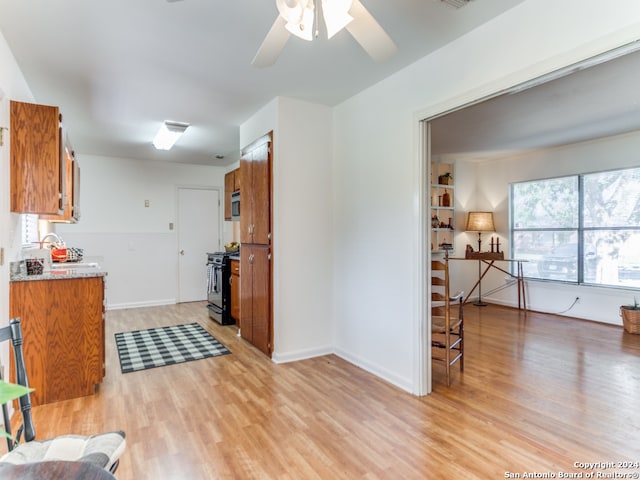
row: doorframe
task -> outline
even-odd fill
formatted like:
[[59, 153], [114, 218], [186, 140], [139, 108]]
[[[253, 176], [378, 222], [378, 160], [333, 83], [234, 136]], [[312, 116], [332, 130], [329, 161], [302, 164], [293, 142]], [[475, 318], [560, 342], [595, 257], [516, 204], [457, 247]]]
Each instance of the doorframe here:
[[175, 263], [176, 285], [175, 298], [177, 304], [180, 297], [180, 271], [179, 248], [179, 238], [180, 220], [179, 215], [180, 211], [179, 198], [179, 189], [204, 190], [218, 191], [218, 248], [222, 248], [223, 236], [223, 218], [224, 214], [223, 207], [223, 202], [224, 188], [219, 186], [207, 185], [176, 184], [174, 187], [175, 209], [174, 231], [175, 243]]
[[426, 194], [429, 190], [429, 184], [431, 164], [431, 135], [430, 128], [431, 122], [446, 115], [504, 95], [518, 93], [576, 72], [640, 50], [640, 40], [636, 39], [591, 54], [579, 60], [551, 68], [545, 73], [535, 74], [514, 83], [509, 83], [513, 77], [497, 79], [489, 84], [431, 107], [414, 112], [414, 137], [416, 141], [417, 181], [418, 203], [417, 207], [418, 223], [416, 257], [419, 263], [416, 282], [418, 304], [417, 309], [417, 324], [414, 328], [416, 333], [414, 363], [414, 394], [422, 396], [432, 392], [432, 365], [430, 351], [431, 336], [430, 291], [430, 265], [431, 255], [430, 240], [431, 228], [427, 213]]

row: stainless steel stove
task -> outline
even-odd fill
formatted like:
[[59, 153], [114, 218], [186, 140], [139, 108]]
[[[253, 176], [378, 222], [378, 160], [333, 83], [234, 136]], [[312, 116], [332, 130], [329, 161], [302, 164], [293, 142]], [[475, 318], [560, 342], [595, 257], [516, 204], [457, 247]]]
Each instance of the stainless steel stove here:
[[230, 258], [234, 254], [226, 252], [216, 252], [212, 253], [207, 253], [207, 294], [208, 303], [207, 307], [211, 318], [222, 325], [228, 325], [236, 323], [230, 314], [230, 304], [231, 296], [230, 277], [231, 273]]

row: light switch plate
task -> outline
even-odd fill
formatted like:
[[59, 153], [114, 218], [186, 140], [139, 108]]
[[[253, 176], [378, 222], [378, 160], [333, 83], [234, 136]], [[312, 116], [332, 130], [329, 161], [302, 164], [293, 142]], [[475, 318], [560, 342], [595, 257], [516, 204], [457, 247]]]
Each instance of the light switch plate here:
[[0, 248], [0, 266], [4, 265], [4, 247]]

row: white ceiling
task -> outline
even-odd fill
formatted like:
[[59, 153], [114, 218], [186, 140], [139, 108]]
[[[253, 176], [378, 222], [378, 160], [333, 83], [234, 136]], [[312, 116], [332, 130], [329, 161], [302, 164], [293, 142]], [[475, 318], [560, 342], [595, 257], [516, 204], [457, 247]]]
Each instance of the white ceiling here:
[[[380, 64], [373, 62], [349, 34], [343, 31], [330, 40], [320, 38], [308, 43], [294, 37], [290, 38], [281, 56], [272, 68], [258, 69], [251, 66], [251, 61], [278, 14], [275, 0], [113, 0], [98, 2], [83, 0], [21, 0], [1, 2], [0, 27], [38, 103], [60, 106], [74, 149], [81, 153], [210, 165], [227, 165], [238, 159], [239, 125], [276, 96], [288, 96], [333, 106], [390, 75], [516, 5], [523, 0], [474, 0], [458, 10], [438, 0], [361, 0], [366, 7], [398, 45], [398, 53], [388, 61]], [[163, 120], [186, 122], [193, 125], [172, 151], [155, 151], [150, 142]]]
[[588, 60], [595, 65], [584, 69], [580, 66], [568, 67], [568, 75], [552, 74], [560, 77], [516, 93], [504, 95], [460, 110], [436, 119], [432, 123], [432, 155], [471, 159], [476, 161], [510, 155], [516, 152], [552, 147], [624, 133], [640, 129], [640, 52], [622, 54], [621, 52], [639, 48], [639, 45], [631, 45], [601, 57], [614, 57], [603, 63], [602, 58]]

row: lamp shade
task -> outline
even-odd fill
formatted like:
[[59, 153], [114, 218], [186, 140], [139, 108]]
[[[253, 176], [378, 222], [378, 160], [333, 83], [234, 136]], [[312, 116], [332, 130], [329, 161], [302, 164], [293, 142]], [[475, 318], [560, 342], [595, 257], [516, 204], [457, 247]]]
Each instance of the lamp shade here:
[[491, 232], [495, 231], [492, 212], [469, 212], [468, 214], [466, 226], [465, 231], [487, 232]]

